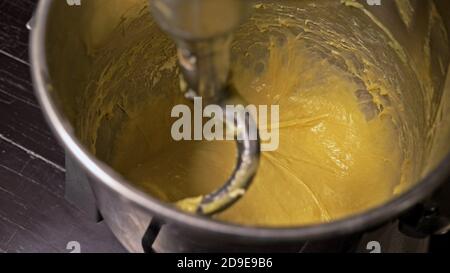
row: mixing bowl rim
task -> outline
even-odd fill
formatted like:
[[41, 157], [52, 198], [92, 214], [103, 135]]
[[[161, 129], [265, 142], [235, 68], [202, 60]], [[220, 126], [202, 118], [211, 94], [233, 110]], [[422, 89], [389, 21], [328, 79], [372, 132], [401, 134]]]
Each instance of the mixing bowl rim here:
[[164, 223], [175, 223], [199, 231], [213, 231], [219, 235], [246, 238], [252, 238], [256, 240], [273, 241], [279, 242], [283, 241], [321, 239], [357, 232], [393, 219], [400, 214], [432, 193], [450, 174], [450, 154], [448, 154], [436, 168], [409, 190], [384, 204], [364, 212], [332, 222], [295, 227], [267, 227], [245, 226], [224, 222], [183, 212], [148, 195], [134, 187], [123, 178], [87, 151], [77, 139], [70, 124], [64, 117], [54, 102], [52, 96], [47, 88], [51, 87], [51, 83], [46, 60], [46, 36], [48, 15], [53, 0], [40, 0], [35, 15], [35, 24], [31, 30], [30, 45], [31, 72], [35, 90], [46, 119], [52, 130], [64, 147], [96, 181], [94, 183], [102, 183], [109, 188], [160, 219], [166, 219]]

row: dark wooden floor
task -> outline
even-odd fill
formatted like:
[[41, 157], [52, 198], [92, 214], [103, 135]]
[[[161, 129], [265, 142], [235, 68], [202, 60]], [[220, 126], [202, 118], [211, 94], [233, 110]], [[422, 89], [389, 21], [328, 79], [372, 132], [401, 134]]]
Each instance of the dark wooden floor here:
[[74, 241], [79, 242], [82, 252], [120, 252], [124, 251], [104, 224], [91, 221], [79, 210], [64, 199], [65, 158], [63, 150], [55, 140], [44, 119], [34, 94], [30, 78], [28, 56], [28, 31], [25, 26], [36, 6], [37, 0], [0, 0], [0, 252], [71, 252], [67, 248], [68, 243]]

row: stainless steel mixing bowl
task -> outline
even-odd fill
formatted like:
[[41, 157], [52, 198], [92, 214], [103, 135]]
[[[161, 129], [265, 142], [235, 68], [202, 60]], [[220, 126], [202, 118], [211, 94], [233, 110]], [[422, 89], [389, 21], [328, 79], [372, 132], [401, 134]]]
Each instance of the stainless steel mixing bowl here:
[[[411, 119], [417, 129], [412, 138], [423, 143], [423, 151], [418, 151], [416, 169], [418, 174], [417, 183], [408, 190], [382, 206], [352, 217], [330, 223], [289, 228], [271, 228], [239, 226], [181, 212], [140, 191], [129, 183], [108, 165], [108, 148], [114, 134], [114, 125], [109, 126], [96, 144], [96, 152], [80, 139], [79, 121], [87, 112], [77, 102], [86, 86], [91, 66], [89, 49], [102, 44], [123, 18], [125, 13], [132, 11], [135, 6], [144, 5], [145, 0], [103, 0], [81, 1], [81, 6], [69, 6], [66, 1], [41, 0], [36, 11], [36, 20], [32, 31], [30, 48], [34, 85], [44, 112], [52, 128], [68, 152], [77, 159], [80, 165], [89, 174], [91, 185], [95, 193], [98, 206], [106, 222], [117, 237], [129, 251], [143, 252], [143, 241], [146, 250], [183, 252], [188, 250], [205, 251], [268, 251], [279, 250], [283, 251], [298, 250], [306, 241], [323, 240], [343, 236], [368, 229], [394, 219], [429, 196], [440, 187], [445, 187], [449, 176], [450, 161], [450, 92], [448, 68], [450, 58], [448, 34], [450, 27], [450, 2], [445, 0], [426, 1], [414, 0], [381, 1], [381, 6], [369, 6], [367, 1], [359, 1], [369, 12], [365, 13], [359, 9], [343, 6], [340, 1], [320, 1], [322, 5], [328, 5], [331, 10], [322, 17], [338, 29], [348, 30], [349, 37], [354, 36], [351, 24], [359, 20], [363, 22], [368, 18], [381, 22], [384, 26], [361, 28], [360, 32], [367, 31], [367, 35], [379, 32], [397, 41], [404, 48], [406, 61], [417, 68], [429, 67], [432, 80], [432, 87], [427, 94], [431, 99], [429, 104], [417, 98], [421, 96], [420, 79], [405, 80], [402, 91], [410, 112], [416, 117]], [[313, 1], [299, 0], [276, 1], [288, 6], [301, 8]], [[446, 232], [450, 225], [442, 214], [441, 225], [433, 231]], [[384, 45], [372, 49], [382, 58]], [[385, 60], [387, 68], [393, 60]], [[86, 39], [92, 44], [85, 44]]]

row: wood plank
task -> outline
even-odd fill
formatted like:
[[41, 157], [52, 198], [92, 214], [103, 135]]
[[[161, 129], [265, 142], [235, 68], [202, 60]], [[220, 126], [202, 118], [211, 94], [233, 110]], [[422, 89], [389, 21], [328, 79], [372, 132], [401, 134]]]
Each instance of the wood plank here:
[[[66, 248], [67, 242], [76, 241], [81, 244], [83, 252], [124, 252], [123, 248], [117, 241], [104, 223], [98, 223], [91, 221], [78, 209], [64, 199], [64, 172], [33, 156], [7, 142], [0, 140], [1, 151], [0, 158], [0, 248], [8, 252], [69, 252]], [[46, 175], [38, 175], [26, 169], [39, 170]]]
[[[45, 190], [56, 197], [64, 198], [64, 183], [65, 173], [42, 160], [32, 155], [8, 142], [0, 139], [0, 186], [5, 190], [15, 194], [20, 193], [23, 189], [25, 184], [34, 184], [42, 190]], [[11, 173], [16, 175], [11, 178], [20, 177], [19, 181], [13, 179], [11, 180], [7, 177], [11, 177]], [[38, 176], [36, 170], [39, 170], [40, 174]]]
[[0, 63], [2, 64], [0, 68], [0, 88], [1, 92], [6, 94], [15, 99], [20, 100], [24, 103], [28, 104], [32, 106], [38, 107], [38, 104], [34, 94], [31, 81], [30, 68], [29, 66], [1, 53], [0, 56]]
[[37, 0], [0, 0], [0, 51], [14, 56], [24, 61], [28, 61], [28, 46], [29, 32], [25, 26], [28, 21], [31, 17], [36, 6]]
[[30, 77], [29, 67], [25, 64], [19, 62], [5, 55], [0, 54], [0, 63], [2, 63], [0, 70], [0, 137], [4, 140], [8, 140], [15, 145], [35, 154], [42, 156], [60, 167], [64, 167], [64, 152], [52, 134], [45, 120], [34, 95]]
[[66, 248], [68, 241], [79, 241], [82, 252], [124, 252], [123, 248], [117, 241], [105, 224], [92, 221], [64, 198], [65, 171], [64, 166], [64, 153], [47, 126], [33, 92], [28, 65], [28, 40], [29, 32], [25, 27], [38, 0], [0, 0], [0, 194], [0, 253], [7, 252], [70, 252]]

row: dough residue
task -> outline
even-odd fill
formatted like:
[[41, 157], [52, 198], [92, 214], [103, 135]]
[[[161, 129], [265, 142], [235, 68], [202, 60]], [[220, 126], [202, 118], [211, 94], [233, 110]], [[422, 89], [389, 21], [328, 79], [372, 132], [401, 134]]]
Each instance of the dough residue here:
[[[408, 66], [404, 52], [393, 46], [394, 42], [372, 19], [361, 11], [340, 5], [331, 7], [326, 4], [310, 3], [300, 7], [292, 7], [279, 4], [257, 4], [250, 20], [237, 31], [232, 52], [232, 82], [240, 94], [252, 105], [280, 105], [280, 145], [277, 151], [263, 153], [257, 176], [245, 196], [232, 207], [214, 217], [224, 221], [247, 225], [282, 226], [304, 225], [331, 221], [359, 213], [379, 205], [408, 188], [416, 178], [415, 165], [420, 158], [421, 143], [414, 143], [420, 133], [411, 120], [415, 110], [404, 106], [415, 98], [400, 91], [406, 88], [420, 86], [412, 68]], [[153, 196], [170, 203], [212, 192], [226, 181], [235, 163], [235, 144], [231, 142], [186, 141], [176, 142], [170, 136], [171, 119], [170, 111], [177, 103], [189, 104], [179, 90], [179, 73], [176, 63], [175, 47], [169, 38], [160, 31], [144, 10], [140, 15], [121, 23], [121, 31], [112, 35], [111, 42], [95, 55], [94, 65], [99, 68], [86, 92], [95, 99], [83, 102], [88, 111], [80, 126], [82, 139], [106, 161], [131, 182]], [[97, 139], [114, 139], [112, 147], [99, 148]], [[188, 208], [198, 203], [199, 199], [191, 199]], [[353, 19], [347, 21], [349, 8]], [[337, 12], [330, 14], [329, 8], [335, 8]]]

